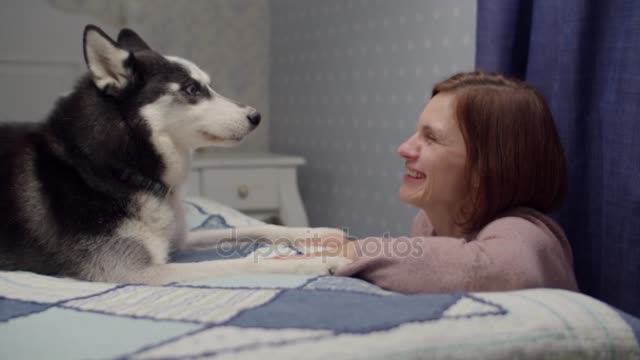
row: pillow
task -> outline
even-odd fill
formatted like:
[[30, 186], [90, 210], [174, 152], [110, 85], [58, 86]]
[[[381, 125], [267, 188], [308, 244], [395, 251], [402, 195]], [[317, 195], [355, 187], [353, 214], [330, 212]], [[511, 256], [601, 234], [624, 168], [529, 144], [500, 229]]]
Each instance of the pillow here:
[[250, 226], [263, 225], [264, 223], [256, 219], [250, 217], [232, 208], [212, 200], [199, 197], [187, 197], [184, 202], [186, 222], [189, 230], [194, 231], [206, 229], [217, 229]]

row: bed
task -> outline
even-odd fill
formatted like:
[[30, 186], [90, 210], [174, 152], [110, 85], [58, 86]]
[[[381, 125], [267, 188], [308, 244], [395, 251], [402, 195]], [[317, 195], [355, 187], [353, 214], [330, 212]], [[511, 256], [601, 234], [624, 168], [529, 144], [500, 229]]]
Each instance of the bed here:
[[[156, 359], [178, 358], [201, 359], [403, 359], [640, 359], [640, 320], [585, 295], [561, 290], [541, 289], [493, 293], [455, 293], [408, 296], [390, 292], [358, 279], [330, 276], [267, 275], [244, 275], [173, 284], [165, 286], [123, 285], [85, 282], [24, 272], [0, 272], [0, 359], [112, 359], [123, 358]], [[188, 225], [194, 231], [206, 228], [253, 226], [259, 222], [223, 205], [202, 199], [186, 200]], [[243, 256], [259, 253], [261, 248], [248, 247], [224, 252], [207, 249], [174, 255], [173, 261], [184, 262]]]

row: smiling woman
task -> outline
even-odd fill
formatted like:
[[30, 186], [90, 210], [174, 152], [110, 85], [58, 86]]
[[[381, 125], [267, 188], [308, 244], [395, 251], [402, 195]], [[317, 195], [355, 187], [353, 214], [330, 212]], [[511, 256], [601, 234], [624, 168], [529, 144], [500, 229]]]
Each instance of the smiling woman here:
[[544, 287], [577, 290], [570, 245], [559, 225], [546, 215], [560, 205], [566, 191], [566, 161], [550, 111], [542, 95], [528, 84], [496, 74], [475, 72], [457, 74], [434, 86], [432, 97], [418, 120], [416, 132], [399, 147], [398, 152], [405, 162], [406, 172], [400, 190], [400, 199], [419, 209], [409, 238], [369, 238], [348, 242], [337, 235], [319, 240], [327, 246], [340, 244], [333, 249], [355, 261], [337, 270], [336, 275], [360, 277], [388, 289], [408, 293], [459, 291], [489, 291]]

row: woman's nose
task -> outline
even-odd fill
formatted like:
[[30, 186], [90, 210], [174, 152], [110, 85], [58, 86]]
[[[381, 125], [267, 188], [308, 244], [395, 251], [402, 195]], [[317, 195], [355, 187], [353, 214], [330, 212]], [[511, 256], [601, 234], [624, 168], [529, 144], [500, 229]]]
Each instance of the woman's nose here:
[[412, 141], [413, 137], [409, 138], [405, 142], [400, 145], [397, 151], [400, 156], [406, 159], [414, 159], [418, 157], [418, 152], [417, 147], [412, 144]]

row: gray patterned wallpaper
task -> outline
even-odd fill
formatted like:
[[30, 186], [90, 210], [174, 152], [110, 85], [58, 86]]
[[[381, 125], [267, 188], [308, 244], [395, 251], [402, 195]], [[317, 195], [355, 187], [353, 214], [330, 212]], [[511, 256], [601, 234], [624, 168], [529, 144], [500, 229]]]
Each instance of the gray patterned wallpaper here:
[[348, 227], [356, 236], [383, 235], [406, 235], [416, 210], [399, 202], [397, 193], [403, 172], [403, 162], [396, 152], [397, 147], [412, 133], [433, 84], [454, 72], [473, 69], [474, 59], [476, 2], [472, 0], [324, 0], [273, 0], [271, 6], [271, 151], [303, 155], [309, 164], [301, 170], [299, 179], [301, 190], [312, 226]]

